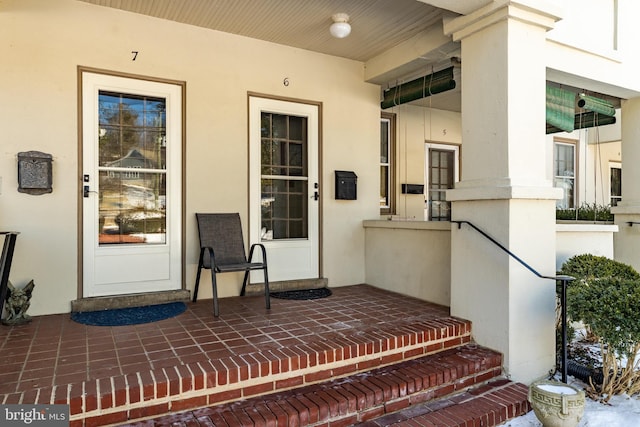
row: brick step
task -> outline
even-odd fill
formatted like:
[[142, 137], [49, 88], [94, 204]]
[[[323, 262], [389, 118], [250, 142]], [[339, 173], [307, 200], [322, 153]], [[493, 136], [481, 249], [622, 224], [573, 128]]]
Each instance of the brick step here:
[[[151, 371], [141, 371], [75, 384], [63, 385], [40, 395], [45, 401], [70, 405], [71, 427], [94, 427], [108, 425], [118, 425], [205, 407], [210, 407], [308, 386], [354, 375], [374, 369], [460, 347], [471, 342], [471, 323], [465, 320], [423, 311], [420, 317], [406, 318], [399, 322], [369, 328], [358, 321], [355, 327], [318, 334], [308, 333], [303, 337], [294, 339], [299, 344], [285, 345], [279, 344], [279, 348], [252, 346], [244, 353], [240, 350], [231, 355], [186, 363], [173, 364], [169, 361]], [[203, 348], [211, 345], [204, 341], [209, 335], [200, 338]], [[264, 340], [264, 333], [255, 334]], [[291, 317], [291, 312], [280, 315]], [[217, 345], [213, 336], [213, 345]]]
[[438, 353], [406, 361], [341, 378], [266, 395], [132, 423], [126, 425], [139, 427], [158, 426], [257, 426], [271, 427], [284, 425], [303, 426], [346, 426], [368, 421], [409, 408], [469, 390], [500, 377], [502, 357], [499, 353], [473, 344], [469, 344], [442, 351]]
[[355, 427], [380, 427], [403, 426], [444, 427], [476, 426], [489, 427], [497, 426], [511, 419], [525, 414], [531, 410], [527, 397], [529, 388], [523, 384], [500, 379], [452, 396], [435, 401], [413, 406], [407, 409], [379, 417], [373, 420], [355, 424]]

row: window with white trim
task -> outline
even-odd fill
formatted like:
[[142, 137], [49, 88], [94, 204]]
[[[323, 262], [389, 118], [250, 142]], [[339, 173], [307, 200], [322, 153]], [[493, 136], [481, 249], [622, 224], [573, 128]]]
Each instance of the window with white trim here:
[[380, 120], [380, 200], [380, 215], [390, 215], [395, 213], [395, 183], [394, 176], [395, 130], [395, 114], [387, 113], [383, 112]]
[[576, 143], [554, 141], [554, 187], [563, 189], [563, 197], [555, 202], [558, 209], [571, 209], [575, 208], [576, 183]]
[[622, 171], [620, 163], [610, 163], [610, 206], [617, 206], [622, 199], [622, 190], [621, 186], [622, 176]]

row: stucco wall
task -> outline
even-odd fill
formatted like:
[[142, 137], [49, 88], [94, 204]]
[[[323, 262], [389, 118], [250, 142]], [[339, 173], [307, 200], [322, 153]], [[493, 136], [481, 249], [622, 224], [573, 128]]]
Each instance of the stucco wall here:
[[599, 256], [603, 256], [614, 259], [614, 236], [618, 231], [618, 225], [600, 224], [576, 224], [564, 222], [556, 225], [556, 271], [560, 270], [565, 261], [576, 255], [589, 254]]
[[364, 225], [366, 232], [366, 280], [368, 284], [446, 306], [450, 306], [451, 254], [451, 222], [388, 221], [365, 221]]
[[[248, 219], [247, 120], [247, 92], [322, 102], [322, 271], [332, 287], [364, 282], [364, 232], [361, 219], [378, 217], [379, 86], [364, 83], [362, 63], [101, 7], [70, 0], [4, 0], [0, 6], [0, 92], [3, 96], [0, 105], [0, 178], [0, 229], [19, 231], [11, 278], [18, 287], [34, 278], [36, 285], [30, 314], [69, 312], [71, 300], [78, 298], [78, 244], [79, 192], [77, 68], [82, 66], [186, 82], [186, 285], [193, 288], [198, 247], [194, 212], [238, 211]], [[53, 193], [38, 197], [17, 192], [16, 153], [31, 149], [53, 154]], [[333, 170], [354, 170], [358, 176], [358, 200], [346, 202], [333, 200]], [[229, 274], [220, 281], [220, 296], [238, 295], [241, 279]], [[210, 286], [202, 286], [199, 298], [211, 297]], [[135, 62], [131, 51], [138, 51]]]

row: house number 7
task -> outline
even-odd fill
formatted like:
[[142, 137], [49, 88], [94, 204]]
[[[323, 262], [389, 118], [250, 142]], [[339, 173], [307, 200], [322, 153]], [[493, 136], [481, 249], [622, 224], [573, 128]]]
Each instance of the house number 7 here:
[[135, 61], [138, 55], [139, 51], [131, 51], [132, 55], [133, 55], [132, 60], [133, 61]]

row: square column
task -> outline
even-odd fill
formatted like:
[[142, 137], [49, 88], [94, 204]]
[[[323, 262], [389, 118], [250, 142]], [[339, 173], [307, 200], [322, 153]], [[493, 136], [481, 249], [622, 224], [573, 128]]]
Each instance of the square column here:
[[[555, 276], [555, 201], [561, 197], [561, 191], [554, 188], [547, 167], [551, 147], [547, 147], [545, 134], [546, 82], [545, 50], [546, 34], [560, 17], [552, 6], [543, 1], [495, 1], [469, 15], [457, 18], [445, 25], [445, 31], [462, 43], [462, 179], [453, 190], [447, 191], [447, 199], [451, 201], [453, 220], [470, 221], [543, 275]], [[466, 224], [452, 224], [451, 313], [473, 321], [474, 338], [478, 343], [503, 352], [506, 374], [515, 380], [527, 382], [546, 376], [555, 365], [555, 281], [539, 278], [496, 245]]]
[[630, 265], [640, 272], [640, 223], [640, 201], [640, 186], [636, 183], [640, 183], [640, 170], [637, 166], [640, 161], [640, 128], [636, 125], [640, 119], [640, 97], [622, 101], [621, 117], [622, 163], [623, 174], [622, 187], [622, 199], [618, 206], [610, 208], [615, 217], [615, 223], [620, 230], [614, 234], [614, 255], [616, 260]]

